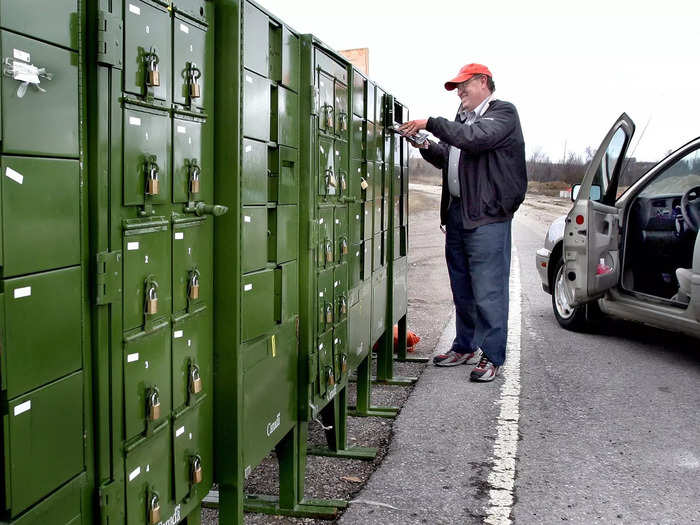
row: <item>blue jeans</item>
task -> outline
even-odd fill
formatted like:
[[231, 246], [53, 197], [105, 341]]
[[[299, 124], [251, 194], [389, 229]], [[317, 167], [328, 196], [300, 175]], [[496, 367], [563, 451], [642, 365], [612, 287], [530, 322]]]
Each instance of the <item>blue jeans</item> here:
[[463, 229], [460, 201], [453, 200], [450, 205], [446, 230], [445, 253], [456, 312], [456, 336], [451, 349], [464, 353], [480, 347], [495, 366], [504, 364], [506, 351], [509, 296], [509, 282], [511, 251], [511, 220], [493, 223], [472, 229]]

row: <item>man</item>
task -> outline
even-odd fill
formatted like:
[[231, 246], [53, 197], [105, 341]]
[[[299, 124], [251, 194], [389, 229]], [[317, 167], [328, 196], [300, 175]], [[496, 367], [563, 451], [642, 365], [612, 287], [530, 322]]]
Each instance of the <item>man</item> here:
[[[457, 76], [444, 85], [448, 91], [456, 89], [462, 104], [454, 122], [439, 117], [407, 122], [399, 128], [400, 132], [412, 138], [414, 147], [419, 147], [422, 157], [442, 171], [441, 226], [446, 235], [445, 253], [456, 312], [456, 336], [449, 352], [436, 356], [433, 362], [438, 366], [452, 366], [460, 364], [476, 364], [469, 377], [475, 381], [493, 381], [506, 358], [511, 240], [511, 219], [524, 198], [527, 186], [524, 141], [517, 112], [513, 104], [492, 98], [495, 87], [491, 73], [485, 65], [469, 64], [461, 68]], [[416, 133], [424, 128], [440, 140], [439, 144], [429, 141], [418, 144]]]

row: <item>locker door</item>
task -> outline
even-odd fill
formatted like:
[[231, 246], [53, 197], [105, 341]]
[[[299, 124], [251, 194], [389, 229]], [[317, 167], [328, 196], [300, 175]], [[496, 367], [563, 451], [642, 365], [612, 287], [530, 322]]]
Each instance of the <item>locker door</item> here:
[[207, 107], [205, 97], [209, 91], [205, 89], [207, 81], [206, 60], [206, 32], [203, 27], [183, 17], [176, 16], [174, 20], [173, 89], [173, 102], [192, 109]]
[[[129, 93], [144, 98], [151, 96], [162, 101], [171, 100], [172, 71], [171, 16], [167, 9], [155, 6], [140, 0], [127, 0], [125, 4], [124, 29], [124, 90]], [[156, 80], [149, 72], [158, 69], [158, 77]]]

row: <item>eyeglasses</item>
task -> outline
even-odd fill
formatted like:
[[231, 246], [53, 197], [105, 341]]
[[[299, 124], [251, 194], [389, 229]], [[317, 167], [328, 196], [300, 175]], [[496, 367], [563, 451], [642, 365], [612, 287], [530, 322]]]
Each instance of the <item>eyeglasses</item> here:
[[483, 76], [481, 75], [478, 74], [474, 75], [468, 79], [457, 85], [458, 89], [466, 87], [467, 84], [476, 79], [479, 79]]

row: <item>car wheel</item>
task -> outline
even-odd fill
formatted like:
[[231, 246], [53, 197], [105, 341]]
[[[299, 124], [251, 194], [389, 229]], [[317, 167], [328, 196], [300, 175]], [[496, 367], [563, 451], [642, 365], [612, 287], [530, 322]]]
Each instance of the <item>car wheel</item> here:
[[574, 331], [581, 331], [588, 325], [588, 321], [586, 313], [587, 305], [571, 306], [572, 299], [573, 299], [571, 291], [565, 282], [564, 269], [564, 260], [560, 257], [553, 272], [554, 278], [550, 287], [552, 291], [552, 305], [554, 314], [557, 321], [563, 328]]

